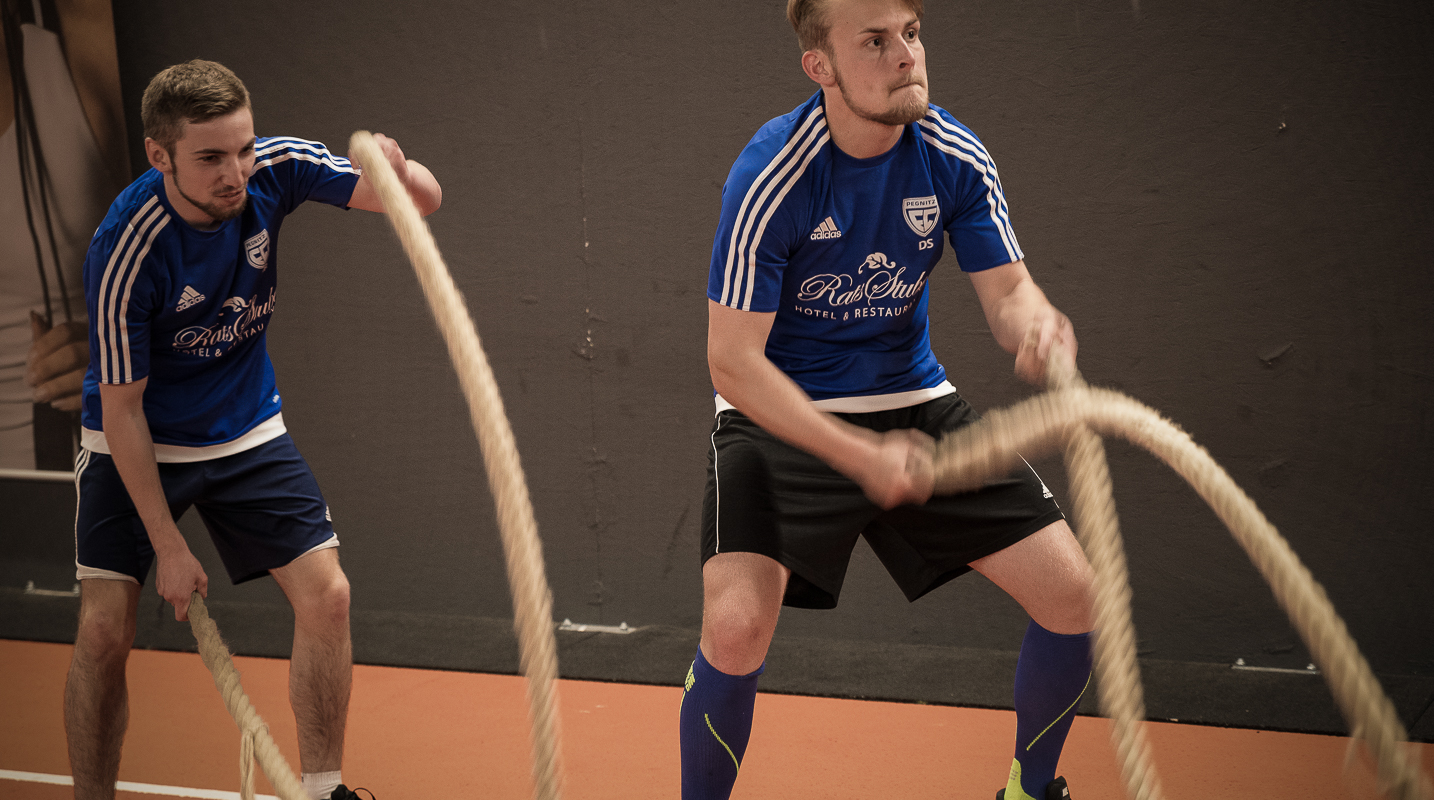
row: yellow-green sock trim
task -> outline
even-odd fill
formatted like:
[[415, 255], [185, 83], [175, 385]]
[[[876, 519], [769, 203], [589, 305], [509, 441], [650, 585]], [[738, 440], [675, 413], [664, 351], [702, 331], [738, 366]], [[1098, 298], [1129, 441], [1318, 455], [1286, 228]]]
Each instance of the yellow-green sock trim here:
[[1021, 782], [1022, 769], [1019, 760], [1013, 758], [1013, 761], [1004, 796], [1004, 800], [1036, 800], [1024, 792]]
[[711, 723], [709, 715], [704, 714], [704, 719], [708, 727], [712, 734], [728, 753], [737, 769], [740, 770], [740, 763], [735, 755], [730, 748], [721, 738], [716, 732]]
[[1092, 675], [1088, 675], [1087, 681], [1081, 692], [1077, 697], [1074, 702], [1034, 738], [1027, 746], [1024, 750], [1029, 751], [1040, 738], [1048, 731], [1078, 704], [1081, 698], [1089, 686], [1093, 672]]
[[685, 702], [686, 695], [692, 688], [695, 684], [695, 678], [694, 671], [695, 665], [695, 661], [689, 666], [689, 670], [684, 681], [684, 689], [682, 697], [679, 704], [679, 715], [680, 717], [682, 707]]

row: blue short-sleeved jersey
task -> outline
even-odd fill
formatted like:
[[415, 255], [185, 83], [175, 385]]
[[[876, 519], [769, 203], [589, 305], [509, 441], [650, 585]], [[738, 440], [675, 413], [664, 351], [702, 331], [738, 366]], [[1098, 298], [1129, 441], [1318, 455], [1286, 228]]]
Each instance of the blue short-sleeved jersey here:
[[166, 198], [162, 174], [151, 168], [118, 196], [91, 242], [83, 269], [90, 321], [91, 358], [83, 390], [82, 443], [91, 451], [106, 452], [99, 384], [122, 384], [148, 377], [143, 403], [159, 461], [192, 461], [218, 457], [255, 446], [282, 434], [281, 404], [265, 342], [265, 331], [276, 302], [278, 235], [284, 217], [308, 199], [345, 207], [359, 177], [347, 159], [333, 155], [322, 144], [290, 137], [258, 138], [255, 168], [247, 184], [248, 201], [243, 214], [211, 231], [198, 231], [182, 220]]
[[[896, 147], [872, 159], [853, 159], [831, 144], [820, 91], [799, 108], [764, 125], [740, 154], [726, 182], [709, 275], [708, 298], [738, 310], [776, 313], [765, 354], [817, 402], [841, 410], [876, 410], [882, 398], [950, 386], [930, 347], [926, 281], [942, 255], [944, 231], [963, 271], [974, 272], [1022, 260], [994, 162], [976, 136], [942, 109], [932, 105], [924, 118], [907, 126]], [[827, 400], [867, 398], [847, 409]]]

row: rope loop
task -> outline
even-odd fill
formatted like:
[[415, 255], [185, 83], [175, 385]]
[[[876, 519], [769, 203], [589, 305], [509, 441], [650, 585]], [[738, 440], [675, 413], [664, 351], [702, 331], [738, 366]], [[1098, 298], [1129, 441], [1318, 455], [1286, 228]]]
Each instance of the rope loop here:
[[1112, 719], [1112, 736], [1128, 798], [1157, 800], [1163, 796], [1142, 728], [1145, 712], [1136, 656], [1127, 567], [1111, 493], [1109, 472], [1099, 435], [1118, 436], [1152, 453], [1185, 479], [1214, 511], [1252, 560], [1309, 648], [1351, 730], [1351, 739], [1364, 742], [1375, 761], [1379, 791], [1396, 800], [1432, 800], [1434, 788], [1419, 766], [1398, 716], [1323, 590], [1274, 527], [1223, 469], [1181, 429], [1149, 408], [1118, 392], [1088, 387], [1061, 352], [1053, 349], [1047, 375], [1051, 390], [1004, 409], [989, 412], [981, 421], [943, 438], [935, 449], [935, 483], [938, 494], [978, 489], [988, 477], [1010, 474], [1027, 457], [1036, 459], [1062, 448], [1070, 476], [1075, 527], [1095, 574], [1095, 630], [1093, 650], [1102, 713]]

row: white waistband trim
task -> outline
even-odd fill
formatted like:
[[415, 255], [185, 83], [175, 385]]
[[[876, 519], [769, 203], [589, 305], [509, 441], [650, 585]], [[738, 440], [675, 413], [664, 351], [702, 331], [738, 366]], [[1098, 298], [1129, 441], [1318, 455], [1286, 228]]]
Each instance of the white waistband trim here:
[[[279, 412], [246, 433], [231, 441], [215, 445], [195, 447], [160, 444], [154, 444], [156, 461], [162, 463], [185, 463], [217, 459], [251, 449], [286, 434], [286, 428]], [[111, 454], [103, 431], [81, 428], [81, 444], [83, 448], [92, 452]]]
[[[941, 384], [930, 388], [887, 394], [831, 398], [812, 402], [813, 406], [823, 411], [838, 413], [862, 413], [891, 410], [908, 407], [951, 394], [955, 393], [955, 387], [947, 380], [943, 380]], [[738, 410], [718, 393], [715, 397], [716, 413], [720, 414], [723, 410]]]

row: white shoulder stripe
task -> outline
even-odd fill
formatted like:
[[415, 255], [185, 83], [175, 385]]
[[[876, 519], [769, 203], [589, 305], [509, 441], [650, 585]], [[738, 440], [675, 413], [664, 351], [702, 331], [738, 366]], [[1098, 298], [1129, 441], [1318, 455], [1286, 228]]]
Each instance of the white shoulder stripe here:
[[[976, 137], [960, 127], [955, 126], [933, 111], [921, 121], [922, 125], [950, 142], [963, 145], [967, 149], [972, 151], [994, 168], [994, 163], [985, 147]], [[928, 121], [935, 122], [933, 126]]]
[[749, 275], [742, 303], [741, 310], [749, 311], [756, 280], [756, 252], [769, 221], [787, 194], [804, 173], [808, 165], [830, 138], [829, 132], [823, 124], [820, 129], [821, 135], [812, 147], [808, 148], [805, 156], [797, 169], [793, 171], [774, 200], [769, 205], [759, 224], [754, 231], [748, 253], [744, 261], [748, 268]]
[[326, 152], [319, 156], [299, 152], [285, 151], [255, 163], [255, 170], [266, 167], [289, 160], [302, 160], [327, 166], [337, 172], [352, 174], [358, 174], [356, 170], [347, 159], [333, 156]]
[[[750, 219], [752, 200], [768, 177], [788, 156], [799, 143], [805, 148], [807, 142], [806, 137], [810, 129], [823, 117], [824, 109], [819, 106], [810, 113], [796, 132], [772, 159], [752, 183], [742, 201], [733, 224], [724, 272], [722, 304], [728, 304], [729, 296], [735, 295], [733, 277], [734, 265], [738, 265], [737, 280], [741, 280], [742, 271], [737, 259], [742, 247], [740, 243], [743, 231]], [[823, 119], [820, 125], [826, 125]]]
[[989, 163], [969, 151], [952, 146], [951, 144], [928, 133], [922, 133], [923, 139], [933, 146], [969, 164], [981, 174], [983, 182], [987, 188], [987, 201], [990, 207], [990, 217], [1000, 235], [1008, 255], [1012, 262], [1022, 259], [1023, 255], [1016, 240], [1014, 232], [1009, 222], [1009, 212], [994, 169]]
[[[156, 217], [164, 215], [164, 209], [155, 195], [151, 197], [131, 218], [116, 243], [101, 279], [97, 301], [97, 312], [101, 317], [98, 328], [98, 339], [100, 348], [101, 382], [111, 382], [111, 367], [118, 368], [113, 351], [113, 344], [119, 331], [114, 318], [116, 299], [114, 295], [114, 284], [128, 267], [128, 253], [132, 253], [138, 237], [143, 235]], [[117, 267], [121, 275], [116, 275]]]
[[119, 307], [120, 340], [122, 344], [123, 362], [123, 372], [120, 376], [125, 383], [133, 380], [133, 374], [127, 326], [127, 311], [134, 282], [141, 270], [141, 266], [158, 234], [170, 223], [170, 217], [166, 214], [157, 217], [157, 221], [145, 238], [143, 246], [137, 253], [129, 270]]

